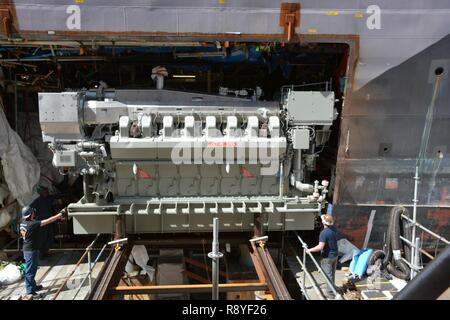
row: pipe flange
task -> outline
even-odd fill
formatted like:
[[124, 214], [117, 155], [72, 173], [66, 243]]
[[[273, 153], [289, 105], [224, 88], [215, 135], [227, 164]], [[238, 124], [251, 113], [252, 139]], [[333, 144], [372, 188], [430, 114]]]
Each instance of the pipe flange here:
[[219, 259], [223, 257], [223, 253], [219, 252], [215, 253], [214, 252], [210, 252], [209, 254], [208, 252], [208, 257], [212, 259]]

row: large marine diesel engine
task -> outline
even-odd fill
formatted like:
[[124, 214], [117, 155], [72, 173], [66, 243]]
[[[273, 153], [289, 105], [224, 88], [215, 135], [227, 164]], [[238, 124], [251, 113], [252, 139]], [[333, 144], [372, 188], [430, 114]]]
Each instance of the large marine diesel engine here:
[[43, 139], [54, 153], [53, 164], [63, 174], [83, 176], [84, 197], [68, 206], [69, 216], [73, 217], [75, 234], [100, 233], [114, 233], [118, 224], [124, 233], [191, 232], [212, 231], [212, 217], [220, 217], [220, 231], [249, 231], [254, 227], [256, 216], [265, 230], [274, 231], [313, 229], [315, 219], [326, 203], [328, 181], [306, 181], [313, 169], [318, 147], [323, 146], [328, 139], [330, 126], [336, 116], [333, 92], [294, 91], [290, 89], [283, 95], [282, 102], [270, 102], [227, 96], [190, 93], [166, 90], [121, 90], [99, 89], [74, 92], [39, 93], [39, 112]]

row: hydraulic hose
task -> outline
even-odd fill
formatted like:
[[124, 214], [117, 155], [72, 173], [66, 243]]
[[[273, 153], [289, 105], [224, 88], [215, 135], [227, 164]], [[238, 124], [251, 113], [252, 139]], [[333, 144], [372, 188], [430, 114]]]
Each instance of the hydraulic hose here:
[[393, 217], [392, 210], [390, 216], [389, 214], [389, 218], [388, 229], [386, 239], [386, 244], [384, 248], [385, 252], [385, 256], [382, 264], [382, 268], [386, 268], [390, 261], [392, 257], [391, 244], [391, 238], [393, 222]]
[[410, 276], [410, 271], [409, 267], [401, 258], [401, 251], [403, 247], [402, 243], [400, 238], [401, 230], [405, 226], [400, 227], [401, 221], [401, 214], [406, 213], [406, 209], [403, 207], [394, 207], [390, 213], [390, 220], [388, 229], [388, 233], [386, 251], [386, 256], [383, 262], [383, 266], [386, 266], [388, 272], [396, 277], [404, 280], [408, 280]]
[[442, 252], [414, 278], [397, 294], [392, 298], [395, 300], [433, 300], [439, 297], [442, 293], [448, 289], [450, 282], [450, 246], [446, 246], [448, 247]]
[[368, 266], [366, 273], [370, 276], [374, 274], [376, 271], [376, 269], [379, 269], [380, 271], [384, 270], [383, 266], [383, 262], [385, 257], [385, 252], [382, 250], [375, 250], [371, 255], [369, 259]]
[[393, 263], [388, 264], [387, 269], [389, 273], [400, 279], [407, 280], [409, 279], [410, 271], [409, 267], [408, 266], [404, 261], [400, 260], [394, 260]]
[[375, 250], [371, 255], [369, 259], [369, 263], [367, 264], [370, 265], [368, 266], [375, 265], [378, 260], [384, 260], [385, 256], [385, 252], [382, 250]]

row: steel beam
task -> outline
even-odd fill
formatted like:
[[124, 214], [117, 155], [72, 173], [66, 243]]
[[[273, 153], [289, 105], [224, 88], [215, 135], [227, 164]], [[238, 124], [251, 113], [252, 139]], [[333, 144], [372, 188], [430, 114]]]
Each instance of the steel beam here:
[[[198, 236], [197, 234], [185, 235], [172, 235], [168, 234], [161, 238], [161, 235], [146, 235], [148, 238], [136, 239], [133, 243], [137, 245], [147, 245], [151, 247], [166, 248], [186, 248], [195, 247], [202, 248], [209, 241], [210, 233], [207, 233], [203, 236]], [[235, 233], [224, 233], [221, 237], [223, 244], [228, 243], [234, 245], [238, 245], [244, 243], [248, 240], [250, 233]]]
[[265, 247], [258, 246], [258, 248], [252, 240], [251, 244], [253, 251], [251, 255], [253, 260], [258, 277], [265, 280], [272, 295], [276, 300], [290, 300], [292, 299], [287, 289], [285, 284], [280, 275], [268, 251]]
[[[171, 285], [149, 286], [135, 286], [131, 287], [125, 286], [118, 286], [111, 289], [111, 295], [123, 295], [146, 294], [156, 294], [179, 293], [207, 293], [211, 292], [212, 288], [212, 284], [198, 284], [194, 285]], [[260, 282], [253, 283], [235, 283], [219, 284], [220, 292], [233, 292], [256, 291], [262, 291], [267, 289], [267, 284]]]
[[98, 280], [89, 296], [88, 300], [104, 300], [111, 299], [112, 295], [111, 292], [111, 288], [117, 286], [121, 278], [133, 246], [133, 244], [128, 243], [123, 246], [120, 250], [118, 249], [112, 250], [105, 264], [105, 266], [100, 273], [98, 277]]

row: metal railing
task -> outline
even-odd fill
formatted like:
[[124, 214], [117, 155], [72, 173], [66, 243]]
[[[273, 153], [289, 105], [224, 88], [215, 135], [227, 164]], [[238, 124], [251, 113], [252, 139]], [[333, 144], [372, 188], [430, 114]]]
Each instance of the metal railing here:
[[[400, 239], [407, 245], [411, 248], [411, 261], [407, 261], [406, 259], [402, 258], [402, 259], [411, 269], [411, 279], [415, 277], [423, 268], [421, 261], [422, 255], [426, 256], [432, 260], [436, 257], [437, 253], [437, 248], [439, 247], [440, 241], [446, 245], [450, 245], [450, 241], [425, 227], [424, 226], [408, 216], [402, 213], [401, 218], [410, 223], [414, 229], [418, 228], [422, 230], [422, 234], [421, 237], [417, 237], [410, 239], [400, 236]], [[436, 239], [436, 251], [434, 256], [429, 253], [422, 248], [423, 238], [423, 234], [424, 232]]]
[[89, 249], [88, 254], [88, 264], [89, 270], [87, 274], [83, 279], [80, 284], [74, 296], [73, 295], [73, 299], [74, 301], [79, 292], [82, 288], [87, 278], [88, 280], [89, 278], [89, 293], [91, 292], [93, 287], [92, 278], [92, 271], [96, 265], [103, 253], [105, 249], [108, 244], [104, 244], [102, 248], [92, 264], [91, 265], [90, 253], [91, 249]]
[[433, 114], [434, 116], [436, 102], [439, 95], [441, 85], [443, 77], [442, 73], [440, 74], [436, 73], [432, 98], [428, 107], [424, 127], [422, 134], [418, 158], [416, 162], [414, 180], [413, 215], [412, 220], [408, 218], [408, 219], [412, 225], [412, 234], [410, 242], [405, 242], [411, 247], [411, 255], [409, 265], [411, 268], [410, 279], [412, 280], [416, 275], [417, 270], [420, 269], [420, 254], [421, 250], [420, 245], [420, 238], [416, 237], [416, 230], [418, 226], [421, 229], [436, 238], [442, 239], [442, 237], [427, 229], [417, 223], [417, 206], [419, 201], [418, 196], [419, 182], [420, 178], [418, 173], [422, 171], [426, 158], [426, 153], [429, 143], [433, 121]]
[[87, 258], [88, 271], [84, 278], [82, 279], [80, 284], [77, 288], [74, 297], [73, 295], [73, 300], [74, 300], [83, 286], [86, 280], [89, 279], [89, 293], [92, 289], [93, 284], [92, 281], [92, 271], [101, 257], [105, 249], [108, 244], [103, 245], [99, 253], [92, 264], [91, 252], [99, 249], [94, 249], [93, 247], [101, 234], [97, 234], [94, 240], [87, 246], [82, 255], [78, 261], [73, 269], [58, 289], [53, 298], [53, 300], [57, 300], [56, 299], [62, 291], [83, 261]]
[[287, 85], [283, 85], [280, 90], [281, 97], [281, 101], [284, 101], [289, 90], [293, 91], [296, 89], [300, 91], [305, 90], [306, 87], [310, 90], [311, 90], [315, 89], [320, 91], [324, 90], [325, 91], [332, 91], [332, 80], [331, 77], [329, 81], [325, 81], [313, 83], [298, 84], [294, 85], [295, 84]]
[[[420, 165], [422, 164], [424, 149], [424, 142], [426, 144], [429, 137], [429, 133], [424, 133], [432, 118], [432, 111], [434, 107], [434, 101], [435, 97], [433, 97], [433, 101], [428, 111], [427, 118], [422, 139], [421, 148], [415, 169], [414, 182], [413, 214], [412, 219], [402, 213], [401, 218], [408, 221], [412, 226], [411, 239], [407, 239], [401, 236], [400, 237], [401, 240], [410, 247], [411, 256], [409, 261], [403, 258], [401, 259], [411, 268], [410, 277], [411, 281], [423, 267], [421, 261], [422, 254], [433, 260], [434, 257], [422, 249], [423, 236], [423, 232], [425, 232], [435, 238], [436, 238], [436, 249], [435, 256], [436, 256], [440, 241], [444, 242], [447, 246], [450, 243], [447, 239], [435, 233], [417, 222], [418, 192], [419, 187], [418, 187], [420, 178], [419, 175]], [[422, 237], [416, 237], [416, 229], [419, 228], [422, 230]], [[435, 88], [437, 91], [440, 80], [440, 77], [438, 77]]]
[[301, 244], [303, 249], [303, 257], [301, 260], [296, 254], [295, 256], [301, 267], [303, 271], [303, 280], [301, 281], [302, 285], [302, 290], [306, 298], [309, 299], [305, 285], [306, 276], [307, 276], [313, 287], [316, 292], [322, 300], [326, 300], [325, 296], [323, 293], [321, 288], [317, 285], [315, 280], [309, 272], [306, 267], [306, 259], [307, 255], [311, 259], [320, 275], [322, 276], [325, 281], [326, 286], [332, 291], [335, 297], [335, 300], [341, 300], [344, 298], [337, 291], [335, 286], [328, 277], [323, 270], [313, 255], [309, 252], [307, 252], [308, 246], [298, 234], [298, 233], [294, 231], [295, 235]]

